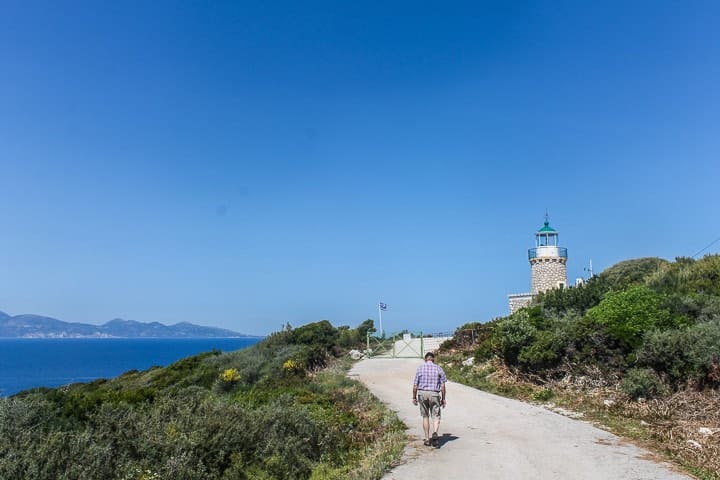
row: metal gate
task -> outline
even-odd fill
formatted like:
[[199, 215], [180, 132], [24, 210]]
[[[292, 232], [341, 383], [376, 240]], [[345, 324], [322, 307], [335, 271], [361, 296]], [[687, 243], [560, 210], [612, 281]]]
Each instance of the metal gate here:
[[367, 354], [368, 358], [422, 358], [426, 352], [436, 350], [442, 342], [450, 338], [450, 335], [444, 336], [433, 336], [423, 335], [423, 332], [413, 333], [404, 331], [385, 337], [377, 337], [368, 332], [367, 339]]

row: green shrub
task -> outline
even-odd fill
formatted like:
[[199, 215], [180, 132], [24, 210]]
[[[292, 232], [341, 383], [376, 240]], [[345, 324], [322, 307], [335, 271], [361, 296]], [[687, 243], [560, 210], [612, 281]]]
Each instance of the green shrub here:
[[535, 391], [532, 395], [533, 400], [540, 402], [546, 402], [551, 399], [555, 396], [555, 394], [552, 389], [546, 388], [542, 388]]
[[663, 331], [653, 331], [648, 334], [643, 345], [638, 352], [638, 364], [651, 367], [665, 376], [674, 388], [680, 388], [688, 382], [695, 383], [698, 387], [702, 387], [713, 382], [708, 377], [715, 362], [720, 361], [720, 319], [696, 324], [683, 329]]
[[666, 298], [643, 285], [635, 285], [626, 290], [608, 293], [600, 304], [588, 311], [587, 316], [607, 330], [608, 334], [624, 348], [631, 352], [639, 346], [645, 333], [651, 330], [672, 328], [681, 323], [682, 319], [674, 318], [666, 307]]
[[292, 342], [296, 344], [309, 345], [317, 345], [328, 349], [337, 343], [337, 331], [328, 320], [321, 321], [307, 324], [292, 331]]
[[345, 348], [360, 348], [366, 345], [367, 333], [372, 330], [374, 330], [374, 322], [372, 319], [368, 319], [360, 324], [355, 330], [347, 326], [338, 327], [337, 332], [337, 346]]
[[667, 389], [656, 372], [651, 369], [645, 368], [635, 368], [628, 370], [621, 383], [621, 390], [630, 397], [634, 399], [643, 398], [653, 398], [666, 393]]
[[480, 343], [481, 339], [479, 337], [484, 328], [486, 328], [488, 324], [483, 324], [476, 322], [470, 322], [458, 327], [454, 332], [452, 337], [441, 344], [441, 350], [447, 350], [459, 348], [467, 348]]
[[218, 349], [182, 359], [162, 369], [158, 369], [153, 380], [153, 386], [161, 388], [171, 386], [183, 387], [193, 385], [201, 385], [208, 388], [213, 384], [216, 379], [217, 371], [206, 363], [205, 360], [212, 357], [222, 355]]
[[300, 356], [300, 360], [307, 370], [312, 371], [316, 371], [325, 367], [327, 364], [329, 357], [328, 351], [322, 348], [316, 346], [314, 347], [306, 347]]
[[487, 336], [474, 351], [473, 355], [476, 362], [480, 363], [488, 360], [492, 358], [495, 354], [498, 349], [496, 343], [496, 336]]
[[605, 270], [598, 275], [605, 281], [612, 290], [617, 291], [623, 290], [633, 285], [643, 284], [646, 280], [654, 275], [671, 263], [666, 260], [655, 257], [640, 258], [622, 261]]
[[492, 357], [496, 352], [496, 329], [499, 319], [484, 323], [474, 322], [465, 324], [457, 328], [450, 339], [446, 340], [439, 348], [444, 351], [459, 349], [466, 351], [476, 347], [474, 354], [475, 360], [479, 362], [484, 361]]
[[707, 255], [700, 260], [684, 257], [677, 258], [675, 262], [664, 265], [661, 269], [648, 279], [648, 285], [655, 290], [666, 293], [679, 294], [693, 294], [698, 293], [716, 296], [720, 296], [720, 255]]
[[554, 316], [561, 315], [569, 311], [578, 312], [582, 315], [589, 309], [599, 304], [603, 297], [610, 289], [611, 283], [603, 276], [597, 276], [588, 280], [585, 284], [569, 288], [556, 289], [552, 289], [538, 295], [534, 300], [535, 303], [541, 305], [546, 314], [550, 314]]
[[720, 296], [715, 296], [697, 293], [682, 295], [673, 295], [671, 298], [673, 310], [676, 313], [693, 319], [697, 322], [704, 322], [714, 320], [720, 320]]
[[518, 366], [523, 370], [539, 373], [558, 364], [565, 354], [570, 338], [570, 324], [568, 318], [577, 319], [573, 316], [564, 315], [559, 318], [548, 317], [544, 315], [542, 308], [537, 307], [523, 309], [498, 321], [491, 332], [476, 351], [475, 356], [478, 361], [488, 360], [494, 351], [509, 365]]
[[521, 351], [525, 347], [531, 344], [538, 330], [532, 324], [526, 308], [521, 310], [499, 321], [497, 325], [497, 339], [499, 352], [502, 359], [509, 365], [516, 365]]
[[547, 331], [537, 332], [532, 343], [522, 348], [517, 359], [520, 366], [525, 370], [537, 372], [551, 367], [557, 364], [562, 357], [565, 345], [562, 336], [555, 332]]

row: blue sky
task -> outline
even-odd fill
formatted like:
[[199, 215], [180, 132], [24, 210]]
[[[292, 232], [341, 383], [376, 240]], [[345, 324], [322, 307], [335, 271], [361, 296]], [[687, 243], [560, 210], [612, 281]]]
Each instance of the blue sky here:
[[[383, 319], [387, 330], [441, 331], [507, 314], [507, 294], [529, 290], [528, 253], [546, 210], [569, 254], [568, 271], [571, 283], [592, 260], [597, 272], [627, 258], [690, 256], [720, 236], [717, 184], [720, 177], [720, 38], [717, 33], [720, 5], [716, 2], [448, 2], [264, 2], [17, 2], [0, 5], [0, 220], [0, 309], [12, 314], [35, 313], [98, 324], [116, 318], [172, 323], [186, 321], [258, 334], [322, 319], [353, 326], [376, 315], [379, 298], [390, 306]], [[718, 253], [718, 243], [704, 253]]]

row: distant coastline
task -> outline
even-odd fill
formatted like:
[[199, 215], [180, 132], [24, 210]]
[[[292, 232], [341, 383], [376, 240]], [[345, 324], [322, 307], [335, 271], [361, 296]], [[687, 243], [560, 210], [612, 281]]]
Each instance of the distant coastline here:
[[95, 325], [82, 323], [66, 322], [55, 318], [30, 314], [12, 316], [0, 310], [0, 338], [11, 339], [78, 339], [147, 338], [241, 338], [260, 339], [264, 336], [251, 335], [220, 328], [199, 325], [183, 322], [172, 325], [166, 325], [156, 322], [145, 323], [131, 320], [117, 319], [112, 320], [102, 325]]

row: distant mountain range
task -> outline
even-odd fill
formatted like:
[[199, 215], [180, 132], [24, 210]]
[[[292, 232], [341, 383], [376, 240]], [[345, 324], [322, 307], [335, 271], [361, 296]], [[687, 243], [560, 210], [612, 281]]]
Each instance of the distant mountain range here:
[[167, 326], [157, 322], [146, 323], [129, 320], [118, 319], [112, 320], [102, 325], [96, 325], [66, 322], [50, 317], [28, 314], [12, 316], [0, 311], [0, 338], [189, 338], [212, 337], [218, 338], [237, 337], [252, 337], [254, 336], [219, 328], [200, 326], [185, 322]]

